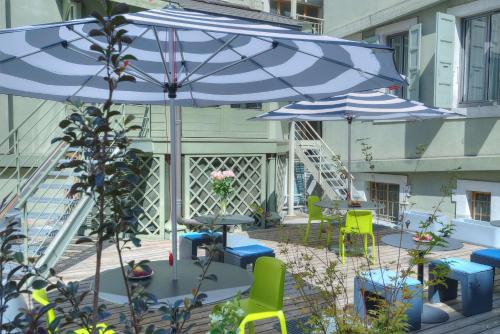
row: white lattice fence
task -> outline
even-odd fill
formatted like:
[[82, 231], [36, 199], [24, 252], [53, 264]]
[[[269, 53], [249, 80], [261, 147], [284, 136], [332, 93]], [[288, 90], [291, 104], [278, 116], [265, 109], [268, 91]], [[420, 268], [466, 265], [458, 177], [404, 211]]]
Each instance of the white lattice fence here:
[[286, 179], [288, 163], [288, 154], [287, 153], [283, 154], [278, 154], [276, 157], [276, 180], [275, 184], [276, 204], [276, 211], [281, 214], [284, 208], [286, 198], [285, 189], [286, 184], [287, 180]]
[[254, 203], [261, 205], [265, 202], [265, 188], [266, 184], [265, 165], [265, 155], [242, 155], [234, 156], [186, 156], [185, 190], [184, 197], [185, 199], [184, 216], [189, 218], [200, 215], [218, 212], [218, 199], [212, 192], [211, 180], [209, 175], [213, 170], [222, 169], [231, 169], [236, 173], [236, 178], [233, 184], [235, 189], [229, 200], [228, 208], [228, 212], [236, 214], [245, 214], [247, 215], [252, 213], [251, 205]]
[[[164, 238], [165, 225], [161, 216], [161, 193], [162, 185], [160, 169], [163, 162], [160, 156], [147, 155], [141, 158], [140, 171], [141, 169], [140, 181], [132, 192], [131, 200], [144, 211], [139, 217], [140, 232], [144, 232], [145, 236], [157, 238]], [[86, 225], [97, 224], [97, 213], [94, 208], [93, 212], [87, 219]]]

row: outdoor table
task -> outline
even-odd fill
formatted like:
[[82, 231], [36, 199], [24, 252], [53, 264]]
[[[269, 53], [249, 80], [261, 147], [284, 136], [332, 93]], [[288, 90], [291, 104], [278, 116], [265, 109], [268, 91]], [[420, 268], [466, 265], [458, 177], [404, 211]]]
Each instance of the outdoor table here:
[[322, 200], [313, 204], [323, 209], [327, 209], [350, 210], [375, 210], [381, 207], [380, 205], [374, 202], [368, 201], [360, 201], [360, 206], [349, 206], [349, 202], [346, 200]]
[[[182, 260], [178, 261], [178, 280], [173, 280], [171, 276], [172, 272], [172, 268], [166, 260], [154, 261], [148, 264], [153, 269], [154, 273], [152, 277], [148, 279], [138, 280], [129, 280], [130, 285], [140, 284], [150, 293], [154, 295], [160, 303], [173, 303], [178, 300], [192, 297], [192, 289], [198, 287], [198, 278], [201, 273], [201, 268], [194, 264], [193, 260]], [[207, 295], [204, 303], [209, 304], [214, 303], [234, 297], [240, 292], [243, 293], [248, 291], [253, 281], [253, 277], [251, 273], [237, 266], [216, 262], [212, 262], [208, 270], [208, 274], [216, 274], [217, 280], [207, 280], [203, 281], [201, 291]], [[115, 268], [101, 272], [100, 294], [100, 298], [115, 304], [124, 304], [128, 303], [127, 295], [120, 268]]]
[[[417, 274], [418, 280], [424, 284], [424, 265], [423, 261], [424, 251], [426, 247], [425, 243], [420, 243], [413, 240], [414, 235], [409, 233], [397, 233], [383, 236], [381, 240], [388, 245], [409, 250], [414, 250], [418, 251], [419, 261], [417, 267]], [[424, 304], [422, 316], [422, 322], [430, 324], [445, 322], [449, 319], [449, 315], [445, 311], [435, 308], [428, 304]], [[442, 238], [446, 241], [446, 245], [442, 246], [434, 246], [430, 252], [449, 251], [456, 250], [463, 247], [463, 242], [450, 238]]]
[[240, 225], [251, 224], [255, 222], [255, 219], [251, 217], [243, 215], [229, 215], [219, 216], [215, 221], [216, 215], [205, 215], [201, 216], [198, 216], [194, 218], [198, 222], [206, 225], [213, 224], [218, 226], [222, 226], [222, 243], [224, 250], [227, 246], [227, 238], [228, 226], [235, 225]]
[[496, 220], [494, 221], [490, 221], [490, 223], [491, 225], [496, 227], [500, 227], [500, 220]]

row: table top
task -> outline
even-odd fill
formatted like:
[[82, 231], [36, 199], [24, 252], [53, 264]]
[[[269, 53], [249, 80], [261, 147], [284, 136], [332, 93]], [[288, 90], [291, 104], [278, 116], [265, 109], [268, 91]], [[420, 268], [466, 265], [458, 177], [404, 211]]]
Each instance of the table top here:
[[500, 227], [500, 220], [493, 220], [495, 221], [490, 221], [490, 223], [491, 225], [496, 227]]
[[[402, 234], [400, 233], [386, 235], [381, 238], [382, 242], [388, 245], [396, 247], [400, 247], [404, 249], [415, 250], [421, 249], [425, 249], [426, 244], [417, 242], [413, 239], [414, 235], [409, 233], [403, 232]], [[455, 250], [459, 249], [463, 247], [463, 243], [458, 240], [450, 238], [443, 238], [448, 243], [443, 246], [436, 246], [432, 247], [432, 252], [437, 251], [448, 251]]]
[[349, 206], [347, 200], [321, 200], [321, 201], [314, 203], [314, 205], [324, 209], [328, 209], [349, 210], [373, 210], [377, 209], [381, 206], [375, 202], [367, 201], [361, 201], [359, 206]]
[[[156, 296], [159, 302], [168, 303], [172, 303], [180, 299], [188, 298], [192, 297], [192, 289], [198, 287], [198, 278], [201, 273], [201, 268], [193, 263], [195, 261], [187, 260], [180, 260], [177, 267], [178, 273], [178, 278], [175, 282], [171, 278], [171, 268], [166, 260], [164, 261], [154, 261], [148, 264], [153, 269], [154, 273], [153, 278], [142, 280], [128, 280], [132, 284], [139, 284], [145, 287], [148, 292]], [[203, 281], [201, 291], [207, 295], [205, 304], [214, 303], [231, 298], [238, 294], [239, 292], [243, 293], [249, 289], [253, 281], [253, 277], [251, 273], [237, 266], [216, 262], [212, 262], [208, 270], [208, 274], [215, 274], [218, 281], [208, 280]], [[101, 274], [100, 297], [107, 301], [118, 304], [125, 304], [128, 302], [125, 288], [122, 277], [121, 268], [117, 268], [104, 271]]]
[[250, 224], [255, 223], [255, 218], [243, 215], [227, 215], [219, 216], [215, 221], [216, 215], [203, 215], [199, 216], [193, 218], [198, 222], [203, 224], [226, 225], [239, 225]]

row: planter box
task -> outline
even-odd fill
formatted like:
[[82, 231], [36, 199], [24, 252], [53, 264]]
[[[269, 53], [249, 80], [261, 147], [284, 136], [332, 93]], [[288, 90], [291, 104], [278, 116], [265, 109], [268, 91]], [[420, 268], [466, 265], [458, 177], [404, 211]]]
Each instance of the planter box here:
[[468, 243], [470, 243], [495, 248], [500, 248], [500, 228], [493, 226], [488, 222], [481, 221], [463, 218], [458, 219], [453, 219], [452, 222], [454, 225], [455, 230], [451, 237]]

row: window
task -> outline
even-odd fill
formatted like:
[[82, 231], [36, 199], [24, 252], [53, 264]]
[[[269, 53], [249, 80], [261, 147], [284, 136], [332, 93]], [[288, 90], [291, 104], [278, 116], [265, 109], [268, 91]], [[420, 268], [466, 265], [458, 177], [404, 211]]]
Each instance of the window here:
[[262, 103], [244, 103], [240, 104], [230, 104], [231, 108], [244, 109], [262, 109]]
[[[408, 58], [408, 33], [406, 32], [400, 34], [389, 36], [387, 40], [388, 41], [388, 45], [394, 49], [394, 57], [396, 68], [400, 74], [407, 76]], [[405, 98], [407, 94], [406, 90], [406, 86], [403, 87], [399, 86], [399, 88], [390, 89], [390, 93], [396, 95], [400, 97]]]
[[490, 221], [491, 196], [491, 193], [481, 192], [471, 192], [471, 218], [475, 220], [486, 221]]
[[387, 219], [389, 221], [394, 222], [398, 220], [399, 214], [399, 184], [392, 184], [376, 182], [370, 182], [369, 185], [370, 200], [377, 203], [381, 205], [381, 208], [376, 210], [377, 216], [381, 218]]
[[464, 48], [464, 64], [465, 64], [463, 76], [463, 102], [483, 102], [500, 100], [500, 12], [491, 14], [465, 19], [463, 24], [464, 28], [463, 34]]

